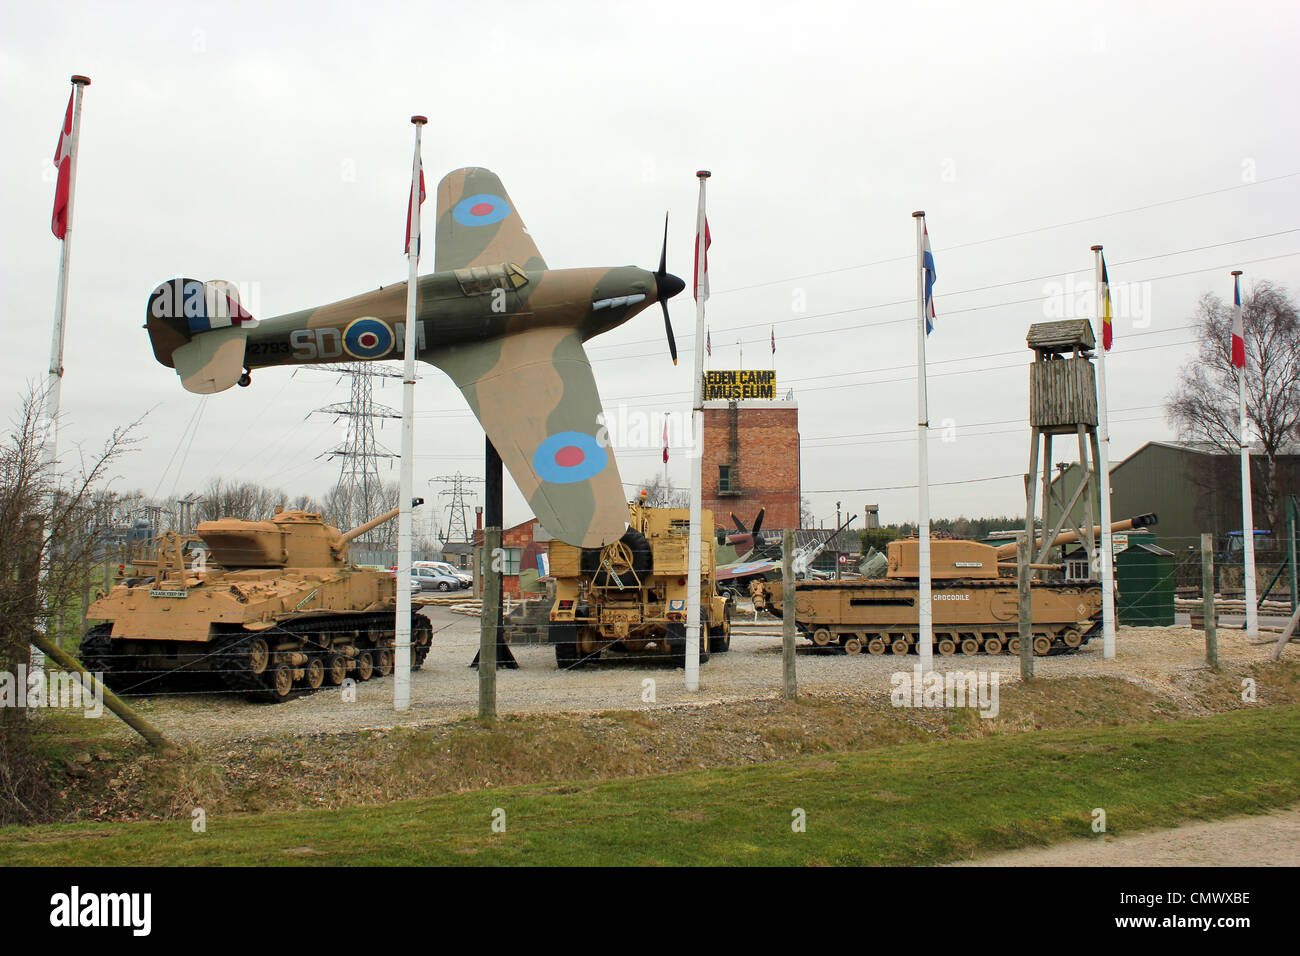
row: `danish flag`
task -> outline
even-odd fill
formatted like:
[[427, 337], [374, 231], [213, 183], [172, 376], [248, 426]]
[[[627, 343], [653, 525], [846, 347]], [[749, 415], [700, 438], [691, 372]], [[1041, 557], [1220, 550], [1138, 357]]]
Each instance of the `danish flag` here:
[[64, 239], [67, 231], [67, 217], [71, 179], [71, 165], [74, 92], [69, 99], [64, 120], [53, 161], [58, 170], [56, 192], [52, 218], [52, 233], [58, 239]]
[[[406, 243], [404, 251], [409, 255], [412, 238], [416, 243], [416, 254], [418, 258], [420, 248], [420, 223], [417, 215], [414, 234], [412, 234], [412, 215], [413, 209], [418, 213], [414, 203], [408, 197], [408, 215], [406, 225]], [[419, 172], [419, 181], [418, 202], [421, 207], [426, 197], [426, 192], [421, 158]]]

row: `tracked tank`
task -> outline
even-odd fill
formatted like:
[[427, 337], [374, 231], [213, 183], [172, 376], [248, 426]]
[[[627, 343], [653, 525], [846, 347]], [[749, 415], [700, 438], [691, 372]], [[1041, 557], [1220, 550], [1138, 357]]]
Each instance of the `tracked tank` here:
[[[916, 653], [919, 634], [919, 541], [909, 538], [888, 543], [887, 569], [883, 576], [801, 581], [796, 587], [795, 618], [799, 633], [819, 647], [839, 644], [848, 654]], [[1015, 575], [1015, 541], [999, 546], [960, 540], [931, 541], [933, 648], [938, 654], [1019, 653], [1019, 595]], [[1034, 653], [1040, 656], [1077, 650], [1101, 629], [1102, 586], [1096, 581], [1033, 580], [1030, 587]], [[756, 609], [781, 617], [784, 611], [782, 583], [756, 581], [750, 588]], [[1112, 532], [1156, 525], [1157, 515], [1147, 514], [1111, 524]], [[1068, 531], [1052, 539], [1053, 546], [1075, 542], [1080, 535]]]
[[[164, 533], [133, 563], [139, 575], [98, 596], [86, 612], [89, 619], [103, 621], [84, 635], [79, 655], [88, 670], [102, 673], [109, 686], [122, 692], [157, 693], [165, 687], [202, 680], [258, 699], [280, 702], [352, 678], [359, 681], [389, 674], [394, 668], [396, 583], [389, 571], [356, 567], [349, 564], [349, 542], [399, 514], [397, 508], [344, 533], [326, 523], [317, 512], [277, 509], [272, 519], [261, 521], [225, 519], [200, 523], [193, 537]], [[418, 670], [430, 650], [433, 629], [425, 617], [412, 612], [411, 666]]]

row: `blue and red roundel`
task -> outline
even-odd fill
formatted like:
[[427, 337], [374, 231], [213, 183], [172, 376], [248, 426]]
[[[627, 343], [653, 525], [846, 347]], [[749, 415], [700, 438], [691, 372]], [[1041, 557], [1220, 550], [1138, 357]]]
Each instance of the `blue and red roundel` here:
[[502, 197], [491, 194], [481, 193], [464, 198], [452, 209], [452, 215], [455, 222], [465, 226], [483, 226], [498, 223], [510, 215], [511, 207]]
[[355, 320], [346, 327], [343, 334], [343, 345], [348, 354], [355, 358], [365, 360], [381, 358], [389, 353], [393, 346], [393, 333], [387, 325], [375, 318], [366, 317]]
[[603, 471], [608, 463], [608, 453], [593, 436], [578, 431], [567, 431], [551, 435], [538, 446], [533, 456], [533, 468], [542, 480], [558, 484], [566, 484], [586, 481]]

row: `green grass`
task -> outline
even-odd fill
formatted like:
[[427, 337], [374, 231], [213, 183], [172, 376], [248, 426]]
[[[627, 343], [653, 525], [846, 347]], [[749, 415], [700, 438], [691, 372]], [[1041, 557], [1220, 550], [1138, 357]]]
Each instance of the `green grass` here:
[[[0, 829], [0, 864], [452, 864], [621, 865], [674, 864], [927, 864], [979, 853], [1091, 836], [1092, 808], [1105, 808], [1110, 835], [1292, 804], [1300, 799], [1300, 706], [1286, 706], [1141, 726], [1094, 728], [902, 745], [870, 751], [803, 757], [746, 767], [687, 772], [601, 783], [514, 787], [342, 810], [208, 818], [206, 834], [192, 834], [189, 823], [84, 824]], [[798, 806], [807, 814], [807, 833], [791, 832], [791, 811]], [[504, 808], [508, 832], [491, 833], [491, 811]]]

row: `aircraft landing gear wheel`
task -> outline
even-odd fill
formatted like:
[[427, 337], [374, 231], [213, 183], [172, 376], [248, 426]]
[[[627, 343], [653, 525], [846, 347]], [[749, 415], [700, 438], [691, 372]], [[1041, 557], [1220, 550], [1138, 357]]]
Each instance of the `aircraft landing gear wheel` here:
[[855, 636], [850, 636], [842, 641], [843, 648], [848, 655], [857, 655], [861, 653], [862, 649], [862, 644], [859, 638]]
[[1051, 638], [1046, 635], [1041, 634], [1034, 637], [1033, 642], [1033, 651], [1036, 656], [1045, 656], [1050, 652], [1052, 644]]
[[244, 371], [240, 376], [237, 382], [240, 387], [248, 387], [251, 383], [251, 375], [248, 371]]
[[322, 686], [325, 678], [325, 669], [324, 665], [319, 657], [312, 657], [308, 662], [306, 666], [306, 684], [312, 690], [317, 690]]
[[356, 659], [357, 669], [357, 679], [360, 681], [367, 681], [373, 676], [374, 670], [374, 659], [370, 650], [363, 650], [358, 655]]
[[1002, 640], [996, 637], [991, 637], [986, 639], [983, 649], [985, 653], [993, 655], [1001, 654], [1004, 646]]
[[892, 642], [891, 649], [893, 654], [897, 656], [903, 656], [907, 654], [909, 649], [908, 641], [902, 638], [899, 638]]
[[886, 647], [884, 640], [878, 637], [870, 639], [867, 645], [867, 649], [868, 653], [874, 656], [884, 655]]
[[827, 628], [819, 628], [812, 634], [812, 639], [815, 645], [819, 647], [825, 647], [832, 641], [832, 633]]
[[978, 653], [979, 649], [979, 645], [977, 640], [973, 638], [967, 638], [962, 640], [961, 645], [961, 650], [964, 655], [973, 655]]

